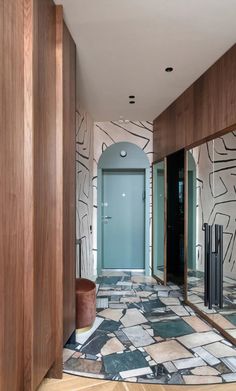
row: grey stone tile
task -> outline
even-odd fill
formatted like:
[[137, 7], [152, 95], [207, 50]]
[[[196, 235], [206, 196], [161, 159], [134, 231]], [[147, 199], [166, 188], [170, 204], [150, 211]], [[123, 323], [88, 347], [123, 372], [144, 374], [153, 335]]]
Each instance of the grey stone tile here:
[[140, 326], [134, 326], [132, 327], [122, 329], [122, 330], [126, 335], [134, 346], [137, 347], [141, 347], [149, 345], [155, 342], [151, 337], [149, 333], [146, 331]]
[[236, 380], [236, 373], [228, 373], [230, 374], [226, 374], [222, 375], [222, 379], [223, 378], [225, 382], [235, 382]]
[[198, 333], [194, 333], [189, 335], [187, 335], [177, 338], [179, 342], [180, 342], [185, 346], [190, 349], [193, 348], [211, 343], [222, 340], [223, 338], [222, 336], [218, 334], [213, 331], [209, 331], [209, 332]]
[[220, 361], [204, 349], [205, 348], [199, 347], [195, 347], [197, 348], [193, 348], [193, 351], [211, 366], [216, 365], [220, 363]]
[[181, 359], [174, 361], [173, 362], [173, 363], [176, 367], [179, 370], [191, 368], [203, 366], [207, 365], [206, 364], [200, 357], [192, 357], [194, 358], [185, 359]]
[[228, 357], [226, 358], [222, 358], [223, 363], [233, 372], [236, 372], [236, 357]]

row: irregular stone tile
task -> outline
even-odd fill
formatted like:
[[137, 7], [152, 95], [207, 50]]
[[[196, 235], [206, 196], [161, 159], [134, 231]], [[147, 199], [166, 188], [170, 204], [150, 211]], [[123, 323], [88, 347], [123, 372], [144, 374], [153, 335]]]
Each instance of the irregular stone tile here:
[[168, 373], [172, 373], [177, 372], [177, 369], [173, 363], [169, 361], [170, 362], [167, 362], [163, 363], [163, 364], [165, 368], [168, 372]]
[[208, 317], [213, 321], [217, 323], [217, 325], [226, 330], [229, 329], [233, 329], [236, 327], [232, 323], [220, 314], [209, 314]]
[[109, 339], [109, 337], [105, 334], [98, 331], [97, 330], [83, 346], [82, 345], [81, 351], [87, 355], [89, 354], [94, 355], [98, 354]]
[[103, 360], [105, 369], [105, 372], [109, 374], [117, 374], [121, 372], [128, 371], [135, 369], [143, 368], [147, 368], [148, 366], [147, 362], [140, 351], [136, 350], [132, 352], [126, 352], [119, 354], [113, 354], [105, 356], [104, 356]]
[[64, 348], [63, 351], [63, 363], [64, 363], [75, 353], [74, 350]]
[[110, 309], [106, 309], [100, 312], [99, 311], [99, 316], [102, 317], [107, 318], [105, 319], [110, 319], [114, 321], [119, 321], [120, 319], [123, 315], [123, 310], [121, 309], [112, 309], [108, 308]]
[[142, 324], [143, 323], [147, 323], [147, 319], [141, 314], [139, 310], [135, 309], [128, 309], [127, 311], [126, 309], [126, 313], [120, 320], [122, 324], [126, 327], [130, 327], [136, 325]]
[[178, 319], [180, 318], [176, 315], [170, 316], [172, 315], [167, 315], [161, 316], [156, 315], [152, 316], [147, 316], [147, 318], [150, 322], [154, 323], [164, 321], [173, 321]]
[[172, 306], [169, 306], [167, 307], [177, 315], [182, 317], [184, 316], [188, 316], [189, 314], [186, 310], [182, 305], [176, 305]]
[[212, 367], [206, 366], [202, 367], [200, 367], [192, 369], [191, 372], [193, 375], [200, 376], [215, 376], [220, 375], [220, 372], [216, 369]]
[[96, 303], [96, 308], [102, 309], [102, 308], [106, 309], [104, 308], [108, 308], [108, 298], [97, 298]]
[[148, 334], [152, 337], [154, 337], [154, 330], [150, 328], [151, 329], [147, 329]]
[[121, 296], [125, 295], [127, 296], [132, 295], [132, 291], [122, 291], [122, 292], [118, 290], [104, 290], [104, 291], [100, 289], [97, 295], [97, 297], [112, 296]]
[[190, 384], [194, 385], [199, 384], [209, 384], [222, 383], [222, 378], [217, 376], [201, 376], [187, 375], [183, 376], [183, 377], [185, 384]]
[[123, 344], [115, 337], [106, 342], [106, 343], [101, 350], [101, 353], [103, 356], [118, 352], [125, 350], [125, 348]]
[[236, 329], [232, 329], [234, 330], [227, 330], [227, 331], [232, 337], [236, 338]]
[[169, 295], [169, 291], [158, 291], [158, 297], [168, 297]]
[[82, 353], [80, 352], [76, 352], [73, 354], [73, 358], [78, 358], [82, 356]]
[[128, 297], [122, 297], [120, 300], [121, 303], [139, 303], [141, 301], [139, 297], [135, 296], [132, 296]]
[[171, 341], [162, 342], [152, 345], [145, 347], [146, 352], [158, 363], [163, 363], [167, 361], [171, 361], [176, 360], [182, 358], [186, 358], [193, 357], [191, 353], [176, 341], [175, 340], [171, 340]]
[[180, 373], [174, 373], [171, 377], [169, 381], [168, 379], [168, 384], [184, 384], [184, 381]]
[[167, 298], [160, 298], [161, 302], [167, 306], [178, 305], [180, 305], [180, 302], [178, 298], [173, 297], [169, 297]]
[[131, 341], [128, 338], [123, 332], [122, 330], [117, 330], [119, 331], [115, 331], [115, 334], [122, 344], [123, 344], [128, 347], [129, 346], [131, 345]]
[[145, 368], [141, 368], [125, 371], [120, 372], [120, 375], [122, 379], [132, 378], [133, 377], [147, 375], [152, 373], [152, 371], [150, 367], [143, 367]]
[[213, 355], [217, 358], [228, 357], [236, 357], [236, 350], [220, 342], [215, 342], [217, 343], [214, 343], [204, 346], [204, 350], [205, 348], [209, 353]]
[[119, 329], [120, 325], [120, 322], [112, 321], [114, 320], [104, 320], [98, 328], [98, 330], [104, 331], [107, 332], [111, 332], [111, 333]]
[[147, 283], [155, 285], [157, 285], [157, 282], [153, 277], [149, 276], [140, 276], [134, 275], [136, 276], [132, 276], [131, 279], [132, 282], [140, 284], [141, 283]]
[[109, 303], [109, 308], [114, 309], [126, 309], [128, 308], [126, 304], [118, 303], [111, 303], [110, 305]]
[[173, 363], [176, 367], [179, 370], [191, 368], [196, 367], [200, 367], [206, 365], [206, 363], [199, 357], [195, 357], [187, 359], [182, 359], [174, 361], [173, 362]]
[[166, 338], [177, 337], [192, 333], [195, 331], [185, 322], [181, 319], [177, 319], [173, 321], [161, 321], [163, 322], [152, 323], [152, 327], [155, 333], [155, 336], [161, 336], [162, 338]]
[[196, 332], [205, 332], [213, 329], [206, 323], [198, 317], [196, 316], [187, 316], [189, 317], [184, 317], [183, 320], [189, 324]]
[[177, 338], [183, 345], [190, 349], [196, 347], [219, 341], [223, 339], [223, 337], [213, 331], [209, 331], [209, 332], [200, 333], [196, 333], [189, 335], [187, 335], [180, 337]]
[[213, 309], [210, 309], [203, 304], [205, 303], [198, 303], [197, 306], [201, 311], [207, 313], [207, 314], [211, 314], [216, 313], [216, 311], [213, 307]]
[[131, 281], [118, 281], [116, 285], [124, 287], [124, 286], [131, 287], [133, 286], [131, 285], [133, 285]]
[[225, 382], [235, 382], [236, 380], [236, 373], [228, 373], [230, 374], [226, 374], [222, 375], [223, 378]]
[[236, 372], [236, 357], [228, 357], [226, 358], [222, 358], [223, 363], [233, 372]]
[[203, 303], [203, 299], [197, 295], [196, 294], [192, 294], [188, 296], [189, 301], [194, 304]]
[[215, 365], [220, 364], [220, 361], [204, 349], [205, 348], [199, 347], [195, 347], [197, 348], [193, 348], [193, 351], [211, 366]]
[[156, 285], [158, 286], [154, 286], [153, 289], [155, 291], [165, 291], [169, 292], [171, 290], [169, 286], [161, 285]]
[[225, 315], [225, 316], [229, 321], [230, 322], [236, 326], [236, 314], [234, 313], [232, 314]]
[[81, 344], [82, 345], [86, 342], [97, 329], [101, 324], [104, 320], [103, 318], [96, 317], [95, 321], [91, 329], [88, 331], [81, 334], [80, 334], [76, 332], [76, 342]]
[[139, 291], [136, 293], [138, 297], [145, 298], [149, 297], [152, 293], [152, 291]]
[[98, 361], [96, 361], [84, 359], [79, 358], [79, 359], [74, 358], [70, 358], [64, 365], [64, 370], [76, 371], [82, 373], [82, 372], [87, 373], [98, 374], [101, 372], [102, 368], [102, 363]]
[[151, 337], [148, 332], [144, 330], [141, 326], [134, 326], [132, 327], [122, 329], [122, 330], [126, 335], [134, 346], [137, 347], [141, 347], [149, 345], [153, 343], [154, 343], [154, 341]]

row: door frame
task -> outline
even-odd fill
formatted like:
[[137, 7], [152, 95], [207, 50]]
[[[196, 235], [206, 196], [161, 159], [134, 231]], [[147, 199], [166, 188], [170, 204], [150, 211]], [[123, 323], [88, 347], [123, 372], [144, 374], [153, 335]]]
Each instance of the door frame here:
[[[102, 255], [103, 251], [102, 234], [102, 209], [103, 173], [108, 170], [112, 172], [117, 170], [130, 172], [139, 170], [136, 168], [123, 168], [119, 169], [111, 168], [98, 168], [97, 191], [97, 273], [100, 274], [103, 269], [103, 264]], [[150, 266], [149, 262], [150, 256], [149, 252], [150, 234], [149, 218], [150, 214], [150, 168], [138, 168], [144, 171], [144, 183], [145, 195], [144, 218], [144, 230], [145, 234], [144, 249], [144, 255], [145, 275], [150, 275]], [[134, 270], [140, 271], [140, 269], [131, 269]]]
[[154, 168], [154, 165], [161, 162], [164, 162], [164, 228], [163, 226], [164, 232], [164, 278], [162, 279], [156, 275], [154, 273], [154, 220], [154, 187], [152, 187], [152, 276], [159, 282], [165, 285], [167, 284], [167, 157], [164, 157], [164, 158], [154, 161], [152, 165], [152, 185], [154, 182], [154, 176], [153, 172]]

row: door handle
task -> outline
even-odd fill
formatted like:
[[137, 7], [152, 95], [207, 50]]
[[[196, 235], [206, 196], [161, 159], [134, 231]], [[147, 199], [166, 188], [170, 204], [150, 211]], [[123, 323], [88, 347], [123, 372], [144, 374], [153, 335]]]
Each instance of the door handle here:
[[103, 218], [107, 220], [112, 219], [112, 217], [110, 216], [104, 216]]

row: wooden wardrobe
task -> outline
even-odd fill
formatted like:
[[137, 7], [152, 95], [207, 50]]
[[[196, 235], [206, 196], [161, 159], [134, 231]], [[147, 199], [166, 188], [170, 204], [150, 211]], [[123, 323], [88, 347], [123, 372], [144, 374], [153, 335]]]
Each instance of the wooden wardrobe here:
[[76, 47], [63, 20], [63, 11], [61, 6], [55, 6], [52, 0], [0, 0], [0, 40], [1, 44], [0, 73], [0, 247], [0, 390], [22, 391], [35, 390], [46, 375], [59, 378], [62, 376], [62, 347], [75, 328], [75, 153]]

